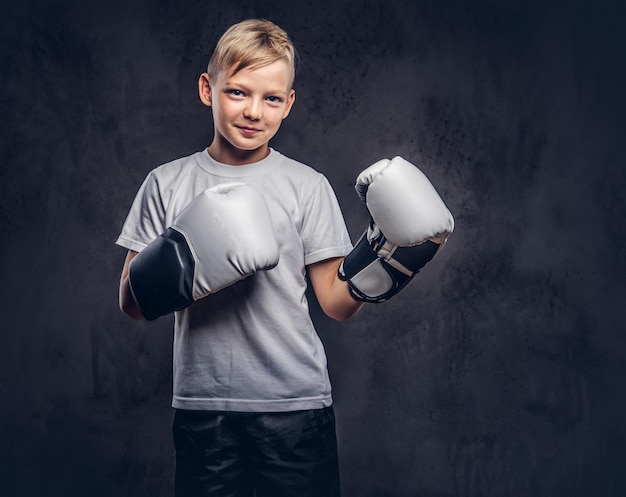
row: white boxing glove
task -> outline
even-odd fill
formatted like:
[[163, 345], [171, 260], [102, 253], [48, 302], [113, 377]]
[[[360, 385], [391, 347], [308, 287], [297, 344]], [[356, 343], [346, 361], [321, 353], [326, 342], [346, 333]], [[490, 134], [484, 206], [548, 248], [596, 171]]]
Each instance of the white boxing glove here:
[[129, 278], [131, 291], [144, 317], [148, 320], [179, 310], [260, 270], [275, 268], [279, 260], [279, 249], [268, 206], [261, 192], [246, 183], [232, 182], [218, 185], [206, 190], [192, 201], [178, 216], [170, 227], [136, 256], [130, 263]]
[[391, 160], [385, 159], [377, 162], [365, 170], [358, 176], [355, 187], [360, 197], [366, 205], [371, 215], [371, 223], [354, 248], [339, 267], [339, 277], [348, 283], [352, 294], [356, 299], [368, 302], [383, 302], [399, 292], [425, 264], [429, 262], [441, 248], [454, 228], [454, 221], [450, 212], [428, 179], [417, 167], [398, 156]]

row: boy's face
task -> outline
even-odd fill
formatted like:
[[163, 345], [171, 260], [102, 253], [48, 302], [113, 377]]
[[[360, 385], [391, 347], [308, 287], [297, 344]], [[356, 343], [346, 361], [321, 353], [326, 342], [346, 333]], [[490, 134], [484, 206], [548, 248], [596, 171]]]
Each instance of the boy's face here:
[[245, 68], [234, 74], [231, 67], [228, 71], [221, 71], [215, 80], [211, 80], [206, 73], [200, 77], [199, 86], [201, 100], [207, 105], [212, 107], [215, 135], [209, 150], [212, 157], [217, 161], [234, 165], [255, 162], [266, 157], [269, 150], [269, 141], [277, 132], [283, 120], [288, 115], [295, 100], [295, 92], [291, 87], [290, 72], [288, 64], [281, 59], [265, 66], [254, 68]]

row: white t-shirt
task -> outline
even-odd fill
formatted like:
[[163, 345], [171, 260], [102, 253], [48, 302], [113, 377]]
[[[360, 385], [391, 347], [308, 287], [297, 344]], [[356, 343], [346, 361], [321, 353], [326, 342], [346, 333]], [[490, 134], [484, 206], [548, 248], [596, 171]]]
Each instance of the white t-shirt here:
[[280, 247], [280, 262], [274, 269], [257, 273], [197, 302], [176, 313], [174, 341], [174, 388], [172, 405], [176, 408], [227, 411], [266, 412], [322, 408], [333, 404], [324, 349], [311, 320], [305, 292], [307, 284], [305, 266], [329, 258], [347, 255], [352, 246], [336, 197], [327, 179], [320, 173], [305, 165], [288, 158], [272, 149], [268, 157], [257, 163], [239, 166], [217, 163], [204, 151], [165, 164], [150, 172], [136, 196], [117, 242], [120, 246], [139, 252], [167, 228], [186, 205], [207, 188], [223, 182], [244, 181], [260, 189], [267, 200]]

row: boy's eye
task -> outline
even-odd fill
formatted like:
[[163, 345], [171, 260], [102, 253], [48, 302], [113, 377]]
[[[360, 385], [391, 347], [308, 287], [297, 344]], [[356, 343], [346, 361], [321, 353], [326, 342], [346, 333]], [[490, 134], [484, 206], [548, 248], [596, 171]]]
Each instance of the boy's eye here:
[[266, 98], [268, 99], [267, 100], [272, 103], [281, 103], [282, 101], [283, 100], [279, 97], [275, 96], [270, 96]]
[[241, 90], [233, 89], [229, 89], [231, 90], [227, 90], [227, 93], [233, 96], [239, 97], [244, 95], [244, 94]]

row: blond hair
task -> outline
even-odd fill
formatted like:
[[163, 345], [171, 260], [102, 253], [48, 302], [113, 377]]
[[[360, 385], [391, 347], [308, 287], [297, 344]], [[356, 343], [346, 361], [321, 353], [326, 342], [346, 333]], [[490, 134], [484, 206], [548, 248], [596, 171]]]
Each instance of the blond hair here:
[[285, 31], [270, 21], [263, 19], [249, 19], [231, 26], [220, 38], [209, 62], [207, 72], [211, 79], [215, 80], [219, 72], [227, 70], [234, 66], [233, 74], [245, 68], [255, 68], [270, 64], [278, 60], [286, 61], [291, 70], [290, 87], [295, 77], [295, 60], [297, 55], [292, 42]]

